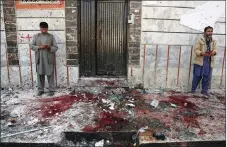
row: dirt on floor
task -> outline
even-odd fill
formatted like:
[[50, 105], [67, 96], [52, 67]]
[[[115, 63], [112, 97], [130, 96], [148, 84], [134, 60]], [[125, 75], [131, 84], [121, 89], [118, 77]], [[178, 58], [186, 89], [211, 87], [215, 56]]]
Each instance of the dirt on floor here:
[[213, 92], [211, 97], [207, 98], [200, 94], [196, 94], [192, 95], [187, 93], [168, 90], [151, 90], [110, 87], [79, 87], [73, 90], [59, 89], [55, 96], [49, 98], [46, 94], [41, 97], [35, 97], [33, 90], [22, 91], [9, 89], [11, 90], [1, 90], [1, 142], [37, 142], [42, 143], [53, 142], [57, 142], [61, 141], [63, 132], [106, 132], [110, 131], [129, 132], [137, 131], [143, 127], [147, 127], [146, 131], [154, 133], [162, 133], [165, 137], [165, 141], [188, 141], [211, 140], [225, 140], [225, 91]]

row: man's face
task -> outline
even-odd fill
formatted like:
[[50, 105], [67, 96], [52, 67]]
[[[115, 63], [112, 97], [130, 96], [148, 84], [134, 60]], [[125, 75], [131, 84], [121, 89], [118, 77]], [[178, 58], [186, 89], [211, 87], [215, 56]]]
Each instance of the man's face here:
[[41, 33], [45, 33], [43, 34], [47, 33], [48, 29], [49, 28], [40, 28]]
[[211, 37], [213, 33], [213, 29], [207, 29], [205, 33], [205, 34], [207, 37]]

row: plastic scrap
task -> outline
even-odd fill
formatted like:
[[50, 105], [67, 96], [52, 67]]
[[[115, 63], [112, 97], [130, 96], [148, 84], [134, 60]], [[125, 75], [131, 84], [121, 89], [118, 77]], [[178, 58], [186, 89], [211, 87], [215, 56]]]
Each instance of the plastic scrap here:
[[10, 87], [7, 89], [10, 91], [12, 91], [12, 88]]
[[175, 104], [170, 103], [170, 104], [172, 107], [177, 108], [177, 105]]
[[110, 110], [114, 110], [114, 107], [115, 103], [111, 103], [109, 108]]
[[150, 103], [151, 106], [156, 107], [159, 105], [159, 101], [155, 99]]
[[107, 104], [111, 102], [108, 100], [102, 99], [103, 104], [104, 103], [108, 103]]
[[128, 100], [128, 102], [133, 103], [135, 102], [132, 100]]
[[126, 104], [126, 105], [131, 107], [135, 107], [135, 105], [133, 104]]
[[136, 134], [132, 136], [132, 139], [135, 140], [138, 138], [140, 131], [141, 133], [146, 132], [144, 131], [148, 129], [148, 126], [145, 127], [143, 127], [138, 130]]
[[102, 140], [100, 141], [95, 143], [95, 147], [100, 147], [104, 146], [104, 140]]
[[165, 140], [166, 138], [164, 134], [162, 133], [153, 133], [153, 135], [152, 136], [156, 138], [158, 140]]

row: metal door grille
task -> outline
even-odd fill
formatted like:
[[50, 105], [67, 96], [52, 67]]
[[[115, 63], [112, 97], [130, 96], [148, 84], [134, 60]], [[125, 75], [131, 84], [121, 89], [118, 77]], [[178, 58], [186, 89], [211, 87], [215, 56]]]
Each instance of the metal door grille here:
[[80, 38], [80, 73], [84, 76], [91, 76], [95, 75], [95, 62], [94, 64], [95, 56], [95, 1], [93, 0], [82, 0], [80, 4], [81, 5], [80, 14], [81, 15], [80, 20], [80, 30], [79, 34]]
[[81, 20], [80, 24], [81, 28], [80, 37], [80, 74], [86, 76], [93, 76], [97, 75], [110, 76], [126, 76], [126, 48], [127, 34], [126, 30], [127, 18], [127, 13], [126, 4], [124, 0], [120, 1], [114, 1], [112, 0], [108, 1], [98, 0], [99, 1], [91, 0], [81, 0], [80, 15]]

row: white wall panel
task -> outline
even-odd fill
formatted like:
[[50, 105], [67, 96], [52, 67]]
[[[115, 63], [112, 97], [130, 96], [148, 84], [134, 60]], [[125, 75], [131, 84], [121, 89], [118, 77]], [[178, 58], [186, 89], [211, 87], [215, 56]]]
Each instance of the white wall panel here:
[[17, 18], [17, 24], [18, 30], [39, 30], [39, 26], [40, 22], [43, 22], [44, 21], [48, 23], [50, 31], [51, 30], [65, 30], [65, 19], [63, 18], [32, 18], [34, 19], [28, 18]]

